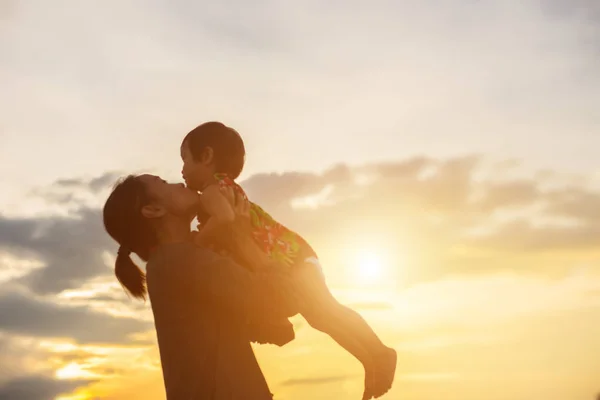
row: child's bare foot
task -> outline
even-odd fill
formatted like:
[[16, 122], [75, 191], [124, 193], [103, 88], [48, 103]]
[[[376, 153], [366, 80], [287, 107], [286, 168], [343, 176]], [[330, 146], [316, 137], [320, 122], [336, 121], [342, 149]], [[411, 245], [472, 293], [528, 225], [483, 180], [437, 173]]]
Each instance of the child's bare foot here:
[[394, 380], [397, 361], [397, 354], [394, 349], [386, 347], [376, 358], [375, 362], [376, 368], [376, 381], [371, 394], [374, 398], [378, 398], [388, 392], [391, 388]]
[[376, 381], [375, 368], [376, 370], [374, 363], [368, 366], [364, 366], [365, 370], [364, 389], [362, 400], [370, 400], [374, 395], [374, 390], [376, 386]]

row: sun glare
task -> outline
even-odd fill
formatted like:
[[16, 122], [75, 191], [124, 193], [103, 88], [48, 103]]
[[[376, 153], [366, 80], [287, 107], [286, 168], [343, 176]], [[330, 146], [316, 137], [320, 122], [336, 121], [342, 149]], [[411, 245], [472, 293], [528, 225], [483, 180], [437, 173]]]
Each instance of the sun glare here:
[[356, 277], [360, 284], [373, 284], [380, 283], [385, 277], [385, 263], [382, 257], [378, 252], [367, 250], [361, 250], [355, 259]]
[[56, 379], [66, 380], [84, 378], [90, 378], [95, 376], [84, 369], [76, 362], [72, 362], [60, 369], [55, 372]]

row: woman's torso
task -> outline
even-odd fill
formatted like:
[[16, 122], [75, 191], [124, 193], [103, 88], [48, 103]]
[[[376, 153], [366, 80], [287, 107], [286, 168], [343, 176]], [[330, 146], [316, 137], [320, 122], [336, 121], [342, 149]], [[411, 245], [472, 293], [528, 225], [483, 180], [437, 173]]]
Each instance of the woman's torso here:
[[194, 284], [199, 280], [193, 276], [199, 268], [204, 268], [212, 253], [199, 248], [191, 243], [179, 243], [160, 247], [152, 255], [147, 265], [147, 283], [156, 329], [166, 392], [168, 400], [184, 398], [192, 400], [209, 398], [214, 399], [245, 399], [250, 392], [255, 399], [272, 399], [271, 393], [254, 355], [248, 338], [243, 335], [238, 322], [228, 314], [216, 311], [214, 304], [206, 301], [202, 294], [202, 289]]

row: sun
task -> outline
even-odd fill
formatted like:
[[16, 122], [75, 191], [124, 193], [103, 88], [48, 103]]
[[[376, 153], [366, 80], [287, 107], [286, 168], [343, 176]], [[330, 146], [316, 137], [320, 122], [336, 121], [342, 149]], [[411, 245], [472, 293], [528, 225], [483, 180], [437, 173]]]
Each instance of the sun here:
[[381, 253], [376, 251], [363, 249], [357, 252], [355, 259], [355, 274], [359, 283], [364, 284], [372, 284], [381, 283], [385, 278], [385, 262]]

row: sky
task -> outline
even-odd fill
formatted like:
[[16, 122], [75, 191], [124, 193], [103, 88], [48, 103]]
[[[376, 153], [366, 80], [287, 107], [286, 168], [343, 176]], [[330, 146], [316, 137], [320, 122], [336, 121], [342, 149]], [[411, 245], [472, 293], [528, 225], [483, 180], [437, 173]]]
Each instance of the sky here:
[[[184, 134], [203, 121], [220, 120], [237, 129], [245, 140], [248, 156], [240, 182], [252, 199], [309, 240], [322, 259], [328, 283], [339, 300], [355, 308], [399, 354], [396, 384], [383, 399], [510, 400], [593, 400], [600, 389], [600, 284], [598, 238], [600, 231], [600, 170], [596, 157], [600, 141], [600, 6], [592, 0], [390, 1], [240, 1], [40, 1], [0, 0], [0, 325], [0, 400], [165, 399], [150, 305], [130, 300], [118, 285], [112, 271], [116, 247], [102, 228], [100, 209], [118, 176], [145, 171], [180, 181], [179, 147]], [[325, 335], [311, 329], [301, 317], [293, 317], [297, 339], [282, 348], [256, 345], [256, 353], [276, 400], [359, 398], [362, 391], [362, 367]]]

